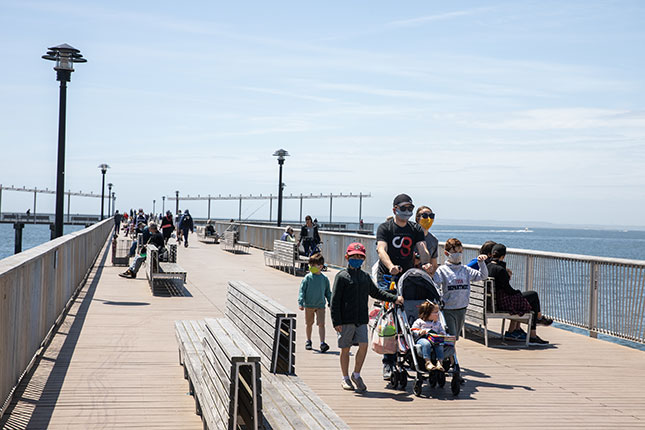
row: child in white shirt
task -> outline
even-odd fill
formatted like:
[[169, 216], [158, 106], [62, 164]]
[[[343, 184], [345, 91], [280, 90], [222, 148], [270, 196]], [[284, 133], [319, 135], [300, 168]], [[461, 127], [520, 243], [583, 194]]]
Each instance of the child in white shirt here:
[[[419, 318], [413, 323], [412, 330], [416, 339], [416, 344], [421, 346], [423, 358], [425, 359], [425, 366], [427, 371], [435, 370], [444, 371], [442, 364], [444, 356], [443, 344], [439, 343], [434, 344], [426, 337], [432, 333], [446, 335], [445, 329], [439, 320], [439, 305], [427, 301], [419, 306]], [[434, 349], [436, 360], [436, 366], [431, 363], [431, 353]]]

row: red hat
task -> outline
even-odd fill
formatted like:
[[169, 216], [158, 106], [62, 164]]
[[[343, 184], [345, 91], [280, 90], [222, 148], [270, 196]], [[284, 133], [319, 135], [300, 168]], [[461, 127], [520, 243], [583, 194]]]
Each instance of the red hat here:
[[346, 254], [350, 256], [358, 254], [359, 255], [365, 256], [366, 249], [365, 248], [361, 243], [355, 242], [350, 244], [347, 248]]

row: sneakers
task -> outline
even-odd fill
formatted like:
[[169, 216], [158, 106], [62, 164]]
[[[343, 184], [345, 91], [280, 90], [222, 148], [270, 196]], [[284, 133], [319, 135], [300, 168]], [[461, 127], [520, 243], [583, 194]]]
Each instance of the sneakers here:
[[361, 376], [358, 376], [356, 379], [352, 373], [351, 380], [356, 386], [356, 391], [361, 392], [363, 392], [367, 390], [367, 388], [363, 381]]
[[434, 367], [430, 359], [426, 359], [425, 362], [425, 368], [428, 372], [429, 371], [433, 370]]
[[341, 386], [344, 390], [353, 391], [355, 390], [354, 386], [353, 386], [351, 381], [352, 380], [343, 378], [341, 382]]
[[389, 381], [391, 379], [392, 373], [392, 366], [389, 364], [384, 364], [383, 367], [383, 380]]
[[119, 276], [125, 278], [134, 278], [137, 276], [129, 269], [122, 273], [119, 273]]
[[445, 371], [440, 360], [437, 360], [437, 362], [435, 366], [434, 365], [434, 370], [440, 371], [443, 372]]
[[546, 340], [544, 340], [537, 336], [533, 337], [530, 337], [529, 340], [529, 344], [532, 345], [545, 345], [550, 343]]
[[312, 350], [312, 342], [311, 340], [307, 340], [305, 345], [305, 349], [308, 350]]
[[542, 317], [536, 320], [536, 323], [541, 325], [548, 326], [552, 324], [553, 323], [553, 319], [546, 317], [542, 316]]
[[320, 347], [320, 352], [323, 353], [329, 350], [330, 349], [329, 345], [324, 342], [321, 342]]
[[512, 332], [510, 332], [506, 331], [505, 338], [515, 341], [525, 341], [526, 339], [526, 334], [523, 330], [519, 329], [516, 330]]

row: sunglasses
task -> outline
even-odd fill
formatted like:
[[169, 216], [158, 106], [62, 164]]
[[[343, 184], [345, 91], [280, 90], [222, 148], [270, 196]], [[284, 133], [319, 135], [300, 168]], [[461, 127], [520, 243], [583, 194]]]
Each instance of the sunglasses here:
[[403, 211], [409, 211], [409, 212], [413, 211], [414, 207], [413, 205], [406, 205], [404, 206], [399, 206], [399, 209]]
[[419, 215], [421, 216], [419, 217], [426, 219], [428, 218], [433, 219], [435, 218], [435, 214], [433, 213], [423, 213]]

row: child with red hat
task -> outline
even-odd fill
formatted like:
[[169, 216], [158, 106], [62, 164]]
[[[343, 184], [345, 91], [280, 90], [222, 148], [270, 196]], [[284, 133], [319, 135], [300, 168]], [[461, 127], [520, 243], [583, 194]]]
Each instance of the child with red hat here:
[[[341, 351], [340, 356], [340, 364], [343, 377], [341, 384], [343, 389], [362, 392], [367, 389], [360, 374], [368, 349], [368, 335], [367, 324], [369, 319], [368, 312], [368, 296], [384, 301], [403, 304], [403, 298], [378, 288], [368, 274], [360, 269], [366, 258], [365, 248], [360, 242], [350, 243], [346, 251], [345, 257], [348, 262], [348, 267], [342, 270], [336, 275], [333, 288], [331, 303], [331, 319], [338, 336], [338, 346]], [[355, 344], [359, 344], [355, 359], [354, 372], [349, 377], [349, 357], [350, 347]]]

